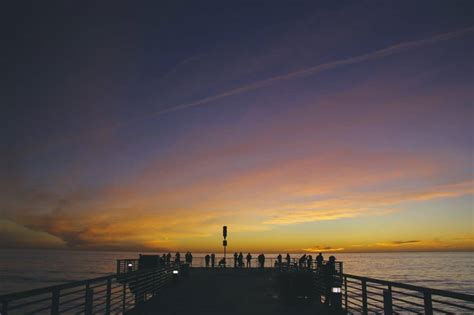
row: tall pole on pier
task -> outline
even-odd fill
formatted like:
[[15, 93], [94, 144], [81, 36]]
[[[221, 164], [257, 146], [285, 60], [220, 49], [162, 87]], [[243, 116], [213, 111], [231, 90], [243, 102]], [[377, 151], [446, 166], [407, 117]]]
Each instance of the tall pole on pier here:
[[223, 226], [223, 235], [224, 241], [223, 239], [224, 253], [224, 268], [226, 265], [226, 253], [227, 239], [226, 241], [227, 233], [227, 226]]

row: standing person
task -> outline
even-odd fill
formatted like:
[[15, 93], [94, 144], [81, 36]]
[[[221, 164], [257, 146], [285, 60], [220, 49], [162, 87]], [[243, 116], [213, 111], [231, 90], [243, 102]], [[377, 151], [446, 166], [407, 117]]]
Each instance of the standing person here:
[[250, 268], [251, 266], [251, 264], [252, 256], [249, 252], [246, 257], [247, 264], [247, 268]]
[[180, 264], [180, 254], [178, 251], [175, 255], [175, 262], [176, 264]]
[[326, 291], [325, 294], [325, 305], [329, 305], [331, 299], [332, 293], [332, 288], [334, 285], [334, 277], [337, 273], [335, 266], [335, 262], [336, 260], [334, 256], [330, 256], [328, 262], [324, 265], [323, 272], [323, 278]]
[[304, 255], [300, 257], [299, 262], [299, 268], [302, 269], [303, 269], [304, 266], [305, 268], [306, 262], [306, 254], [304, 254]]
[[238, 256], [238, 264], [239, 268], [243, 268], [244, 263], [243, 262], [243, 255], [241, 251]]
[[189, 265], [192, 266], [193, 256], [191, 252], [190, 251], [188, 256], [189, 258]]
[[205, 263], [207, 269], [209, 266], [210, 260], [210, 256], [208, 253], [205, 257]]
[[166, 264], [166, 255], [167, 254], [163, 253], [161, 259], [162, 266], [165, 266]]
[[277, 261], [280, 268], [281, 268], [282, 260], [282, 256], [280, 253], [277, 257]]
[[323, 269], [322, 268], [324, 259], [322, 253], [320, 252], [316, 258], [317, 268], [319, 270]]
[[258, 258], [260, 268], [263, 269], [264, 267], [265, 261], [265, 257], [263, 253], [259, 255]]
[[171, 261], [171, 254], [169, 251], [166, 257], [166, 261], [167, 265], [170, 265]]
[[309, 270], [311, 270], [313, 261], [313, 259], [311, 255], [310, 254], [307, 258], [307, 266]]
[[287, 268], [290, 268], [291, 262], [291, 258], [289, 253], [287, 253], [286, 258], [287, 264]]
[[215, 255], [213, 252], [211, 255], [211, 267], [214, 268], [215, 266]]
[[234, 258], [234, 268], [237, 268], [238, 254], [235, 252], [233, 256]]

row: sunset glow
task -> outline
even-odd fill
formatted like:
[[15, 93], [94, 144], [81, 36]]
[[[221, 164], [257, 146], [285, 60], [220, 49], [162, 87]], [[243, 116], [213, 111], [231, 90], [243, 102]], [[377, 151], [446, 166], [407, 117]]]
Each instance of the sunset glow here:
[[[246, 17], [247, 25], [235, 33], [244, 13], [215, 8], [219, 14], [206, 13], [209, 8], [182, 8], [166, 21], [140, 8], [131, 13], [117, 5], [118, 19], [102, 14], [103, 6], [79, 32], [75, 20], [65, 24], [70, 8], [65, 6], [49, 13], [55, 18], [38, 24], [36, 32], [49, 38], [37, 51], [16, 39], [15, 75], [1, 97], [8, 110], [2, 116], [2, 142], [0, 162], [0, 248], [54, 248], [146, 251], [222, 251], [221, 226], [229, 226], [229, 251], [275, 252], [474, 251], [473, 192], [473, 70], [474, 25], [464, 7], [426, 6], [418, 16], [408, 4], [378, 5], [367, 11], [363, 2], [289, 12], [278, 7], [253, 9]], [[416, 21], [414, 29], [403, 28], [407, 21]], [[38, 63], [33, 67], [28, 62], [30, 57]]]

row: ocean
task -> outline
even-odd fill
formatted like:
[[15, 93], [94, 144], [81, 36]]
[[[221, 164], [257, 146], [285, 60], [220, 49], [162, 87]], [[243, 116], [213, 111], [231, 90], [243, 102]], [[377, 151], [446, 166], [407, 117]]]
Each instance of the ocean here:
[[[333, 254], [339, 261], [344, 261], [344, 273], [370, 277], [459, 292], [474, 294], [474, 252], [422, 252], [418, 253], [345, 253], [323, 254], [326, 258]], [[2, 249], [0, 253], [0, 294], [9, 293], [58, 284], [71, 281], [97, 277], [115, 272], [117, 259], [138, 258], [138, 252], [109, 252], [87, 251], [47, 250], [36, 250]], [[195, 261], [198, 262], [206, 254], [194, 253]], [[275, 258], [278, 254], [266, 254], [267, 259]], [[292, 257], [298, 257], [302, 254], [292, 254]], [[220, 258], [221, 254], [215, 253]], [[253, 254], [254, 258], [258, 254]]]

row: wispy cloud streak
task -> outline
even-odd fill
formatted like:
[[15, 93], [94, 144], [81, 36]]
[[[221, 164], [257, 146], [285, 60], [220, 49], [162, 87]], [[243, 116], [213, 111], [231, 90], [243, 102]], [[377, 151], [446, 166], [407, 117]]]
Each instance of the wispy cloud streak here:
[[315, 66], [284, 74], [258, 81], [233, 89], [228, 90], [221, 93], [190, 102], [177, 105], [156, 112], [152, 115], [160, 115], [185, 109], [203, 105], [224, 98], [231, 96], [236, 95], [265, 87], [281, 82], [309, 76], [315, 75], [325, 71], [348, 65], [357, 64], [396, 54], [412, 49], [452, 39], [474, 32], [474, 27], [469, 27], [455, 31], [441, 34], [419, 40], [403, 42], [378, 50], [368, 53], [348, 58], [325, 63]]

